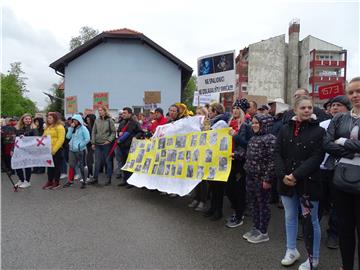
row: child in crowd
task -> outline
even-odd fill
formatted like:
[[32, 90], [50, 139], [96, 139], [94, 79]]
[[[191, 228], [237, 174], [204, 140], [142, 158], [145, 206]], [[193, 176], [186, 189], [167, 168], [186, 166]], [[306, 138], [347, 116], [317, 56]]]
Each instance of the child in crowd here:
[[80, 114], [77, 114], [72, 117], [72, 121], [71, 125], [68, 129], [66, 136], [66, 138], [70, 140], [69, 143], [69, 175], [68, 182], [63, 186], [64, 188], [69, 187], [73, 184], [76, 164], [79, 166], [82, 178], [81, 180], [81, 188], [85, 188], [85, 182], [87, 178], [87, 173], [85, 173], [86, 161], [86, 151], [87, 145], [90, 141], [90, 135], [88, 129], [84, 125], [83, 119]]
[[242, 237], [251, 243], [261, 243], [269, 240], [267, 230], [271, 214], [270, 208], [271, 190], [271, 186], [275, 178], [274, 154], [276, 142], [276, 137], [271, 134], [273, 119], [271, 115], [266, 115], [256, 114], [252, 120], [252, 128], [254, 135], [248, 143], [246, 156], [245, 169], [247, 173], [246, 182], [246, 189], [249, 196], [249, 203], [251, 204], [253, 223], [254, 226], [252, 230], [244, 234]]

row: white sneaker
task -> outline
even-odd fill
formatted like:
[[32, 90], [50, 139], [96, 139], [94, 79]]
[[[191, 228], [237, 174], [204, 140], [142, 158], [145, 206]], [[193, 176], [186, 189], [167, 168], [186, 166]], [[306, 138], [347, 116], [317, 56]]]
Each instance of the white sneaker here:
[[18, 187], [23, 188], [27, 188], [31, 186], [30, 182], [26, 181], [25, 181]]
[[67, 174], [61, 174], [60, 177], [60, 179], [65, 179], [67, 176]]
[[15, 186], [20, 187], [18, 186], [22, 185], [23, 182], [19, 180], [15, 185]]
[[297, 249], [291, 250], [293, 249], [287, 249], [286, 253], [284, 257], [281, 261], [281, 264], [284, 266], [289, 266], [293, 264], [300, 258], [300, 254]]
[[74, 180], [78, 180], [80, 177], [77, 173], [74, 177]]
[[[308, 258], [306, 261], [299, 266], [298, 270], [309, 270], [311, 269], [310, 267], [310, 263]], [[313, 264], [312, 262], [313, 267], [312, 269], [316, 270], [318, 265], [318, 261], [317, 260], [313, 260]]]
[[85, 182], [87, 184], [91, 182], [91, 179], [88, 177]]

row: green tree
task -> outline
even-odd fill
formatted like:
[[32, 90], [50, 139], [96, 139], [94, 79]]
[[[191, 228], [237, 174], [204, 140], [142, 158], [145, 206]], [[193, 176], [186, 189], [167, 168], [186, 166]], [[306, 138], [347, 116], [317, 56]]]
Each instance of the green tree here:
[[37, 110], [35, 103], [28, 98], [24, 96], [23, 89], [24, 86], [20, 80], [19, 82], [19, 77], [15, 74], [1, 74], [1, 114], [8, 116], [20, 116], [25, 113], [29, 113], [34, 115]]
[[26, 85], [25, 81], [29, 78], [22, 76], [26, 73], [22, 70], [21, 66], [21, 62], [13, 62], [15, 63], [11, 63], [10, 66], [9, 74], [13, 75], [17, 78], [17, 82], [20, 87], [21, 92], [24, 93], [29, 91], [26, 89]]
[[193, 111], [195, 114], [195, 107], [191, 104], [193, 104], [193, 101], [194, 93], [196, 89], [196, 82], [197, 78], [194, 74], [189, 80], [182, 94], [181, 102], [185, 104], [188, 108], [188, 109]]
[[73, 37], [71, 38], [70, 43], [70, 50], [73, 50], [93, 38], [99, 34], [99, 31], [88, 26], [82, 26], [79, 32], [79, 36]]
[[59, 88], [60, 82], [59, 84], [55, 83], [54, 83], [50, 89], [49, 88], [50, 93], [45, 93], [49, 98], [50, 99], [50, 103], [48, 105], [45, 110], [47, 112], [60, 112], [62, 116], [63, 114], [64, 116], [64, 90], [60, 90]]

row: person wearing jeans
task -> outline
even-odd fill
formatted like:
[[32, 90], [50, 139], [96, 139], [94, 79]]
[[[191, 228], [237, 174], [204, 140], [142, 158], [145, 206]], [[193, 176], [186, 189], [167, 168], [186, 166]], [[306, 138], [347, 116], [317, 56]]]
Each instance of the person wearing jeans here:
[[[286, 243], [287, 249], [296, 250], [296, 246], [298, 226], [298, 214], [300, 203], [299, 197], [296, 193], [293, 197], [284, 196], [280, 196], [285, 210], [285, 217], [286, 239]], [[313, 227], [314, 232], [313, 251], [313, 258], [319, 258], [320, 246], [321, 235], [321, 231], [318, 216], [318, 211], [319, 201], [311, 201], [313, 207], [311, 210], [311, 219]], [[302, 206], [301, 206], [302, 213], [304, 210]]]
[[100, 169], [106, 162], [107, 181], [105, 185], [110, 185], [113, 171], [113, 162], [112, 155], [110, 155], [110, 151], [113, 143], [115, 139], [115, 127], [114, 122], [111, 118], [106, 106], [101, 106], [98, 110], [99, 114], [99, 118], [96, 119], [94, 125], [92, 129], [92, 134], [91, 139], [92, 147], [95, 152], [95, 163], [94, 180], [88, 183], [91, 184], [97, 184]]
[[[300, 258], [300, 254], [296, 248], [296, 241], [299, 209], [300, 201], [306, 197], [311, 202], [313, 206], [310, 210], [311, 218], [309, 222], [312, 226], [314, 231], [313, 244], [313, 250], [308, 250], [312, 255], [312, 260], [308, 259], [299, 266], [299, 270], [316, 269], [319, 263], [319, 255], [320, 231], [318, 217], [318, 202], [321, 195], [321, 189], [320, 166], [324, 158], [324, 152], [322, 146], [325, 130], [319, 126], [319, 122], [313, 112], [313, 106], [312, 99], [307, 96], [300, 96], [295, 99], [294, 108], [295, 116], [286, 124], [281, 129], [277, 139], [275, 153], [275, 169], [278, 181], [278, 191], [281, 196], [285, 211], [285, 221], [287, 242], [285, 255], [281, 262], [282, 266], [289, 266], [293, 264]], [[304, 233], [310, 233], [308, 228]], [[304, 213], [303, 205], [301, 205], [302, 211]]]

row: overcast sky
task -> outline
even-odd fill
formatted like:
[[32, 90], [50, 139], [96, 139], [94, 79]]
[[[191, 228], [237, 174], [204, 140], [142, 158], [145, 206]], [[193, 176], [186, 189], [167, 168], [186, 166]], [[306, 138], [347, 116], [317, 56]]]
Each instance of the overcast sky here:
[[288, 32], [288, 24], [294, 18], [300, 18], [300, 39], [311, 35], [348, 49], [348, 79], [360, 75], [359, 66], [359, 1], [284, 1], [280, 0], [222, 1], [203, 0], [191, 1], [186, 0], [178, 1], [161, 0], [103, 1], [44, 1], [34, 0], [30, 1], [2, 0], [1, 65], [1, 72], [6, 73], [9, 69], [10, 63], [20, 61], [28, 79], [27, 84], [30, 98], [42, 109], [46, 104], [46, 99], [42, 92], [47, 90], [60, 79], [48, 65], [69, 52], [69, 42], [72, 36], [77, 36], [81, 26], [88, 26], [103, 31], [122, 28], [129, 28], [141, 32], [193, 68], [196, 75], [196, 59], [200, 56], [223, 51], [234, 50], [238, 51], [252, 43]]

